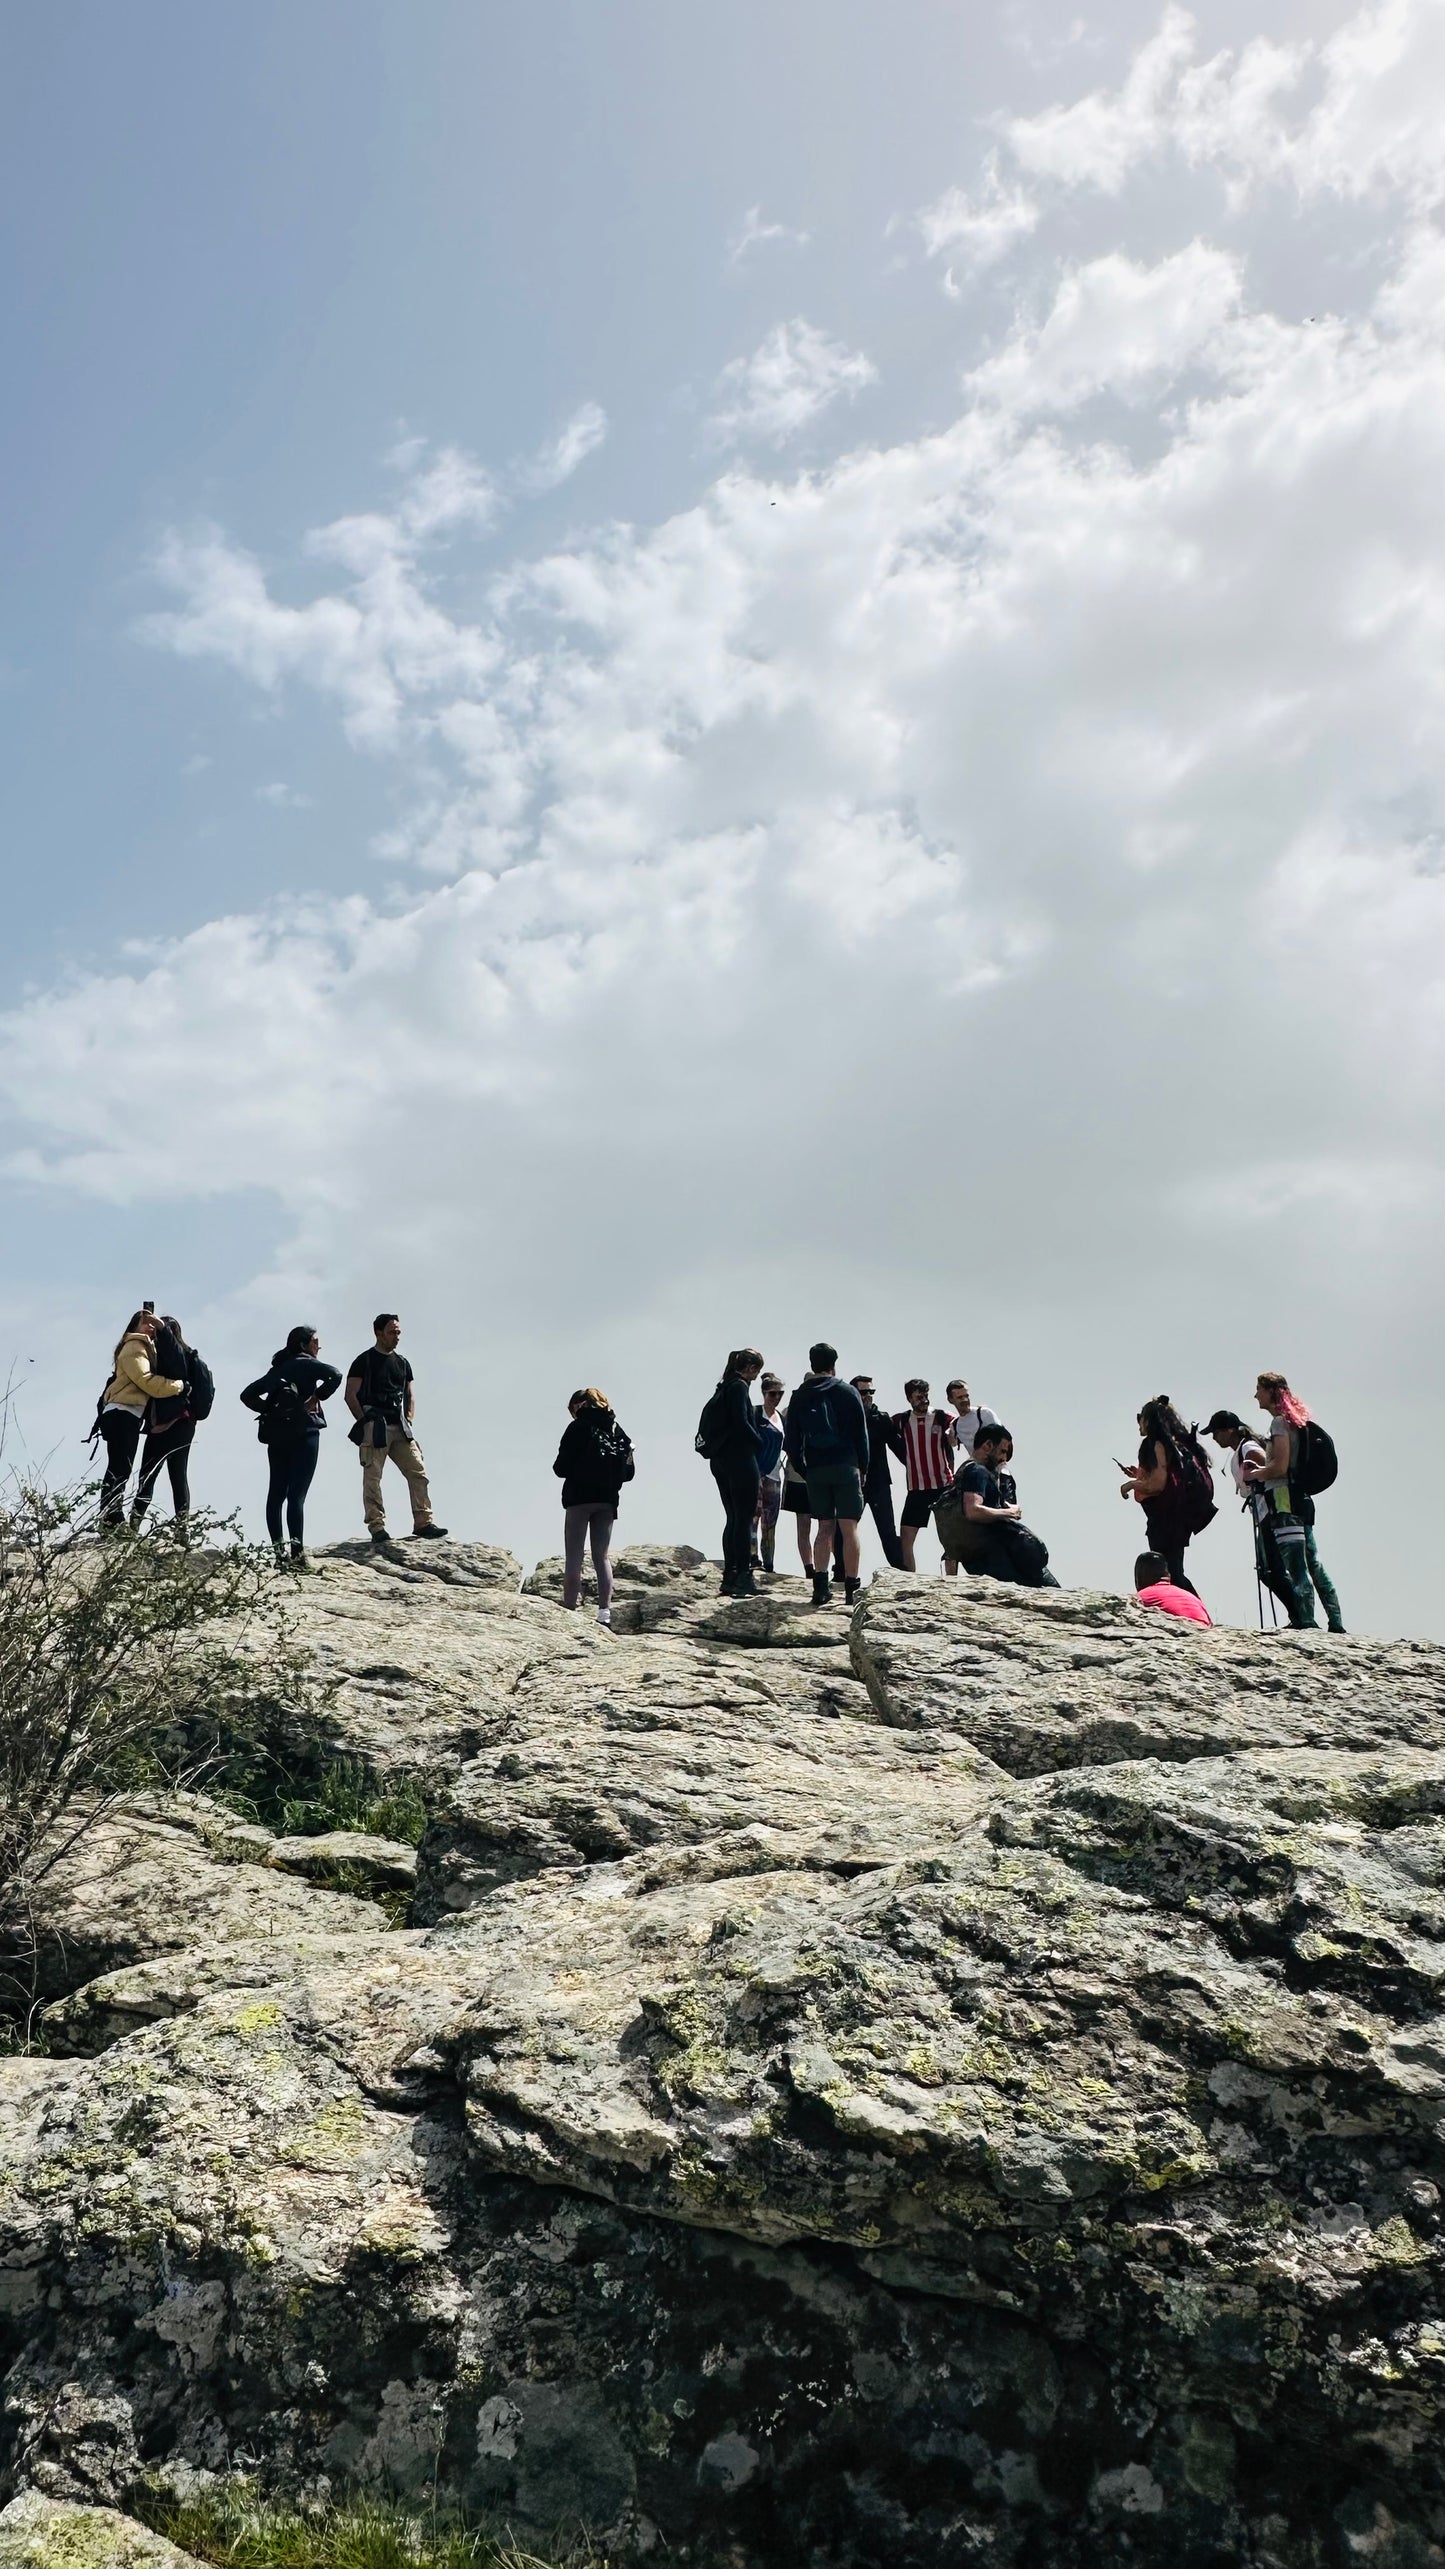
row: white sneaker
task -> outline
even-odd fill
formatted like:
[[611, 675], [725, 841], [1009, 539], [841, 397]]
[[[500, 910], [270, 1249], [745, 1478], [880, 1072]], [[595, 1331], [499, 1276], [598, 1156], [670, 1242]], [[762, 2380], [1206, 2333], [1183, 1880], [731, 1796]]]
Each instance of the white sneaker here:
[[596, 1619], [599, 1625], [610, 1629], [612, 1620], [610, 1607], [603, 1607], [598, 1609]]

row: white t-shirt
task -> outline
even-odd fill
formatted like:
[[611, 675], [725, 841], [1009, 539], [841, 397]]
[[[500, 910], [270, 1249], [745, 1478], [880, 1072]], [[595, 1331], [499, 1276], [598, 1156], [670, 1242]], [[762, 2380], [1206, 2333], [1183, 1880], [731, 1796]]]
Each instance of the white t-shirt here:
[[973, 1460], [973, 1440], [982, 1426], [998, 1424], [996, 1416], [986, 1405], [978, 1405], [953, 1416], [953, 1425], [959, 1465]]
[[1247, 1435], [1230, 1453], [1230, 1469], [1236, 1492], [1258, 1512], [1261, 1495], [1258, 1485], [1246, 1478], [1246, 1467], [1261, 1465], [1267, 1458], [1268, 1446], [1257, 1437]]

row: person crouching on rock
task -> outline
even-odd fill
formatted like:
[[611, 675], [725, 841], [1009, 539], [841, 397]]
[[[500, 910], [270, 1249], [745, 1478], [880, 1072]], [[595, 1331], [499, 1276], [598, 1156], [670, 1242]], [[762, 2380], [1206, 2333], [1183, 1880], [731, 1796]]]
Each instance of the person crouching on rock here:
[[388, 1542], [381, 1477], [388, 1456], [409, 1482], [414, 1538], [439, 1539], [448, 1531], [434, 1522], [424, 1459], [413, 1432], [414, 1381], [411, 1363], [397, 1352], [402, 1325], [396, 1313], [380, 1313], [374, 1320], [374, 1345], [355, 1359], [347, 1375], [344, 1397], [357, 1424], [350, 1433], [361, 1454], [364, 1518], [375, 1547]]
[[99, 1523], [102, 1533], [116, 1533], [123, 1524], [125, 1491], [135, 1459], [149, 1402], [173, 1400], [185, 1392], [184, 1378], [164, 1375], [155, 1365], [156, 1318], [152, 1310], [134, 1312], [114, 1350], [111, 1376], [102, 1394], [95, 1426], [106, 1447], [107, 1462], [100, 1495]]
[[953, 1493], [961, 1505], [966, 1533], [983, 1538], [976, 1553], [971, 1547], [964, 1555], [964, 1565], [973, 1574], [1012, 1584], [1056, 1587], [1060, 1584], [1048, 1566], [1048, 1547], [1022, 1521], [1022, 1511], [1015, 1497], [1003, 1495], [1015, 1487], [1007, 1469], [1013, 1454], [1013, 1440], [1007, 1427], [996, 1420], [977, 1431], [971, 1461], [960, 1468], [954, 1478]]
[[604, 1393], [594, 1386], [575, 1391], [568, 1402], [570, 1423], [563, 1433], [553, 1469], [563, 1483], [565, 1565], [563, 1605], [571, 1611], [580, 1607], [585, 1552], [589, 1543], [597, 1584], [597, 1622], [610, 1628], [613, 1587], [610, 1541], [620, 1501], [621, 1485], [636, 1476], [632, 1445]]
[[304, 1568], [304, 1503], [317, 1467], [320, 1434], [325, 1425], [322, 1404], [333, 1396], [343, 1380], [338, 1369], [319, 1359], [319, 1337], [309, 1323], [291, 1328], [284, 1347], [273, 1356], [269, 1370], [240, 1393], [241, 1402], [259, 1415], [258, 1437], [268, 1450], [270, 1473], [266, 1507], [267, 1530], [278, 1566], [283, 1563], [283, 1506], [292, 1567]]

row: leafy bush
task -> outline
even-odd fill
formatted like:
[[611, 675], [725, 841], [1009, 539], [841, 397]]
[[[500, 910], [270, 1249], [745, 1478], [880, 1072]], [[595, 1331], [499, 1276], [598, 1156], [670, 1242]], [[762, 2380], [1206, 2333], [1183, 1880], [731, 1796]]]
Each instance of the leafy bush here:
[[0, 2003], [22, 2012], [34, 1983], [37, 1907], [47, 1876], [117, 1796], [144, 1786], [204, 1781], [225, 1737], [232, 1740], [307, 1695], [306, 1665], [285, 1636], [270, 1554], [243, 1544], [231, 1523], [195, 1514], [185, 1546], [166, 1531], [122, 1532], [95, 1540], [94, 1490], [88, 1486], [54, 1493], [35, 1483], [14, 1481], [0, 1495]]

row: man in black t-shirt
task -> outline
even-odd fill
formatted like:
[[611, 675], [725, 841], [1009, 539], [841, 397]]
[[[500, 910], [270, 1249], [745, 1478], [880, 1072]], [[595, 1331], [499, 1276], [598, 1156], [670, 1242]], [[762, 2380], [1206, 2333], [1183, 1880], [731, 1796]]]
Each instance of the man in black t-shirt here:
[[1021, 1523], [1022, 1512], [1017, 1502], [1005, 1498], [999, 1479], [1012, 1455], [1012, 1439], [1007, 1428], [995, 1420], [980, 1428], [973, 1442], [973, 1458], [957, 1471], [952, 1485], [968, 1525], [977, 1528], [985, 1544], [978, 1556], [967, 1561], [971, 1573], [1015, 1584], [1058, 1586], [1049, 1568], [1047, 1547]]
[[382, 1485], [383, 1468], [388, 1454], [409, 1483], [415, 1537], [438, 1539], [447, 1531], [434, 1522], [423, 1456], [411, 1429], [414, 1410], [413, 1372], [408, 1360], [397, 1352], [402, 1327], [396, 1313], [381, 1313], [374, 1320], [374, 1345], [356, 1358], [347, 1375], [344, 1398], [358, 1424], [352, 1435], [360, 1448], [365, 1521], [375, 1546], [387, 1542]]

